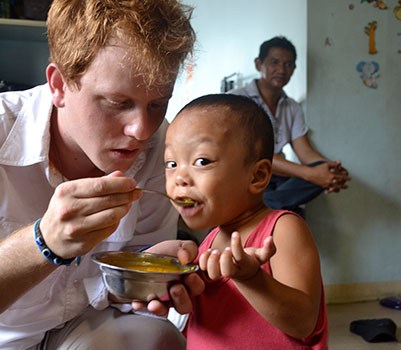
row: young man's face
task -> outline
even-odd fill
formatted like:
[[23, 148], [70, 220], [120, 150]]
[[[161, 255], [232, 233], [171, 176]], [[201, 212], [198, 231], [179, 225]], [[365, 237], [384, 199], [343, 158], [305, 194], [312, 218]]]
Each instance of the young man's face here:
[[166, 173], [166, 185], [167, 193], [172, 197], [178, 199], [189, 198], [196, 201], [197, 205], [193, 207], [181, 207], [174, 204], [188, 226], [193, 229], [203, 229], [229, 223], [243, 213], [244, 209], [248, 204], [247, 199], [249, 195], [248, 189], [252, 173], [252, 165], [244, 166], [245, 150], [240, 129], [230, 119], [230, 115], [223, 119], [221, 115], [228, 112], [221, 109], [211, 109], [203, 110], [196, 107], [183, 111], [172, 123], [167, 130], [165, 155]]
[[273, 47], [269, 50], [268, 54], [262, 62], [258, 59], [256, 59], [256, 68], [260, 73], [260, 83], [264, 85], [269, 88], [276, 89], [282, 89], [289, 81], [294, 71], [295, 67], [294, 57], [291, 51], [281, 48], [277, 47]]
[[59, 125], [63, 139], [72, 155], [90, 172], [93, 165], [102, 172], [109, 173], [115, 170], [126, 171], [144, 148], [147, 142], [159, 127], [163, 120], [173, 88], [173, 83], [162, 87], [146, 89], [140, 76], [136, 75], [132, 63], [127, 57], [128, 53], [125, 49], [119, 46], [109, 46], [100, 50], [94, 61], [80, 81], [81, 85], [80, 90], [64, 87], [64, 106], [58, 110]]

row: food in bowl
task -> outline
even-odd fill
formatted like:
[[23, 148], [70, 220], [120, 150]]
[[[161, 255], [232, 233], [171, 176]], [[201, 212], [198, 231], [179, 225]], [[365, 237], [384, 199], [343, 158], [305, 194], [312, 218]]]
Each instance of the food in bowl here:
[[107, 289], [110, 293], [123, 298], [135, 299], [143, 301], [147, 301], [149, 296], [156, 297], [162, 300], [169, 300], [168, 290], [171, 285], [180, 281], [185, 275], [198, 271], [198, 266], [191, 264], [183, 264], [175, 257], [142, 252], [115, 251], [113, 252], [103, 252], [92, 254], [92, 260], [99, 265], [99, 267], [102, 272], [103, 280]]

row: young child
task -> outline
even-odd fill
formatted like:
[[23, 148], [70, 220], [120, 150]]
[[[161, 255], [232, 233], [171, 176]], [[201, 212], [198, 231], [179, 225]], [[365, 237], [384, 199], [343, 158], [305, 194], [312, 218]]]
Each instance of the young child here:
[[176, 199], [192, 199], [195, 204], [187, 206], [175, 206], [189, 228], [199, 230], [215, 227], [200, 245], [198, 260], [206, 285], [205, 292], [194, 299], [194, 309], [190, 316], [187, 331], [187, 349], [281, 349], [327, 349], [327, 317], [324, 299], [318, 252], [308, 227], [301, 217], [289, 211], [271, 209], [263, 203], [263, 193], [270, 180], [273, 149], [273, 130], [268, 117], [258, 105], [246, 97], [224, 94], [202, 96], [189, 103], [181, 110], [168, 128], [166, 139], [165, 157], [167, 194]]

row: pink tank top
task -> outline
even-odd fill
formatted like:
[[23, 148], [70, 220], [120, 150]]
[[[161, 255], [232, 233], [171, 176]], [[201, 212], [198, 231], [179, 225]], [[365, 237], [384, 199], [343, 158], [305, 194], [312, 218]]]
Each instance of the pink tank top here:
[[[327, 314], [322, 283], [322, 294], [319, 315], [315, 329], [311, 335], [304, 339], [296, 339], [287, 335], [267, 321], [255, 311], [237, 289], [230, 279], [222, 278], [216, 281], [211, 281], [205, 278], [206, 288], [203, 294], [194, 299], [194, 311], [190, 316], [187, 331], [187, 350], [218, 350], [269, 349], [290, 350], [301, 349], [326, 350], [328, 329]], [[292, 212], [277, 210], [265, 217], [250, 236], [244, 247], [261, 247], [265, 238], [271, 235], [278, 219], [283, 215]], [[219, 230], [215, 228], [205, 239], [199, 248], [199, 255], [210, 247]], [[270, 264], [266, 263], [263, 268], [271, 275]]]

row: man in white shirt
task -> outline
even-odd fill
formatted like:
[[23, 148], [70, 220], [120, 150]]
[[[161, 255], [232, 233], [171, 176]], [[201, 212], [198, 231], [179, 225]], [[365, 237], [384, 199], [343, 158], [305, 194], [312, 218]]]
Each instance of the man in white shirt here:
[[[5, 349], [185, 349], [185, 339], [173, 325], [163, 318], [143, 316], [133, 312], [123, 313], [111, 305], [127, 310], [127, 304], [117, 304], [122, 301], [106, 292], [98, 266], [89, 259], [94, 252], [107, 250], [138, 249], [153, 244], [149, 251], [177, 256], [188, 263], [196, 257], [197, 249], [193, 242], [175, 240], [177, 229], [177, 215], [169, 202], [151, 194], [142, 194], [136, 187], [164, 191], [164, 140], [166, 125], [164, 117], [179, 69], [192, 49], [195, 35], [189, 22], [191, 10], [173, 0], [127, 1], [72, 1], [54, 0], [48, 18], [48, 33], [51, 58], [46, 71], [47, 84], [22, 92], [9, 92], [0, 95], [0, 272], [0, 348]], [[185, 281], [186, 286], [179, 283], [170, 289], [172, 303], [179, 312], [186, 313], [192, 309], [190, 294], [197, 295], [203, 290], [203, 282], [193, 273]], [[170, 306], [153, 299], [146, 307], [156, 315], [166, 315]], [[46, 249], [34, 238], [42, 234]]]
[[[340, 161], [330, 161], [312, 147], [307, 134], [308, 130], [301, 107], [296, 101], [286, 95], [283, 89], [290, 80], [296, 66], [296, 50], [292, 43], [284, 37], [275, 37], [261, 44], [258, 56], [255, 60], [256, 69], [260, 74], [260, 78], [254, 80], [245, 87], [229, 91], [229, 93], [247, 96], [263, 107], [270, 119], [274, 128], [275, 146], [273, 161], [273, 175], [269, 185], [264, 194], [265, 203], [275, 209], [291, 209], [303, 215], [303, 210], [300, 206], [310, 201], [324, 191], [327, 193], [336, 192], [347, 188], [346, 182], [350, 180], [347, 170], [343, 168]], [[287, 143], [291, 144], [293, 150], [300, 162], [296, 163], [286, 159], [282, 150]]]

